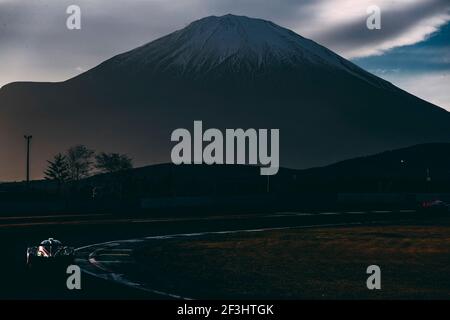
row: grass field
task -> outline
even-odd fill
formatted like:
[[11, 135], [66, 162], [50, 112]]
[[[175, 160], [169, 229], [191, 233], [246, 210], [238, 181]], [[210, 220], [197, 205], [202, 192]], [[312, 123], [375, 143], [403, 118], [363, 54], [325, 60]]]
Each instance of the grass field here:
[[[450, 298], [450, 226], [447, 222], [439, 225], [410, 225], [353, 227], [310, 229], [294, 229], [277, 231], [220, 235], [197, 238], [170, 239], [153, 243], [136, 251], [135, 258], [143, 264], [149, 281], [157, 288], [195, 298], [255, 298], [304, 299], [413, 299]], [[368, 290], [366, 286], [366, 268], [374, 264], [381, 267], [382, 290]]]

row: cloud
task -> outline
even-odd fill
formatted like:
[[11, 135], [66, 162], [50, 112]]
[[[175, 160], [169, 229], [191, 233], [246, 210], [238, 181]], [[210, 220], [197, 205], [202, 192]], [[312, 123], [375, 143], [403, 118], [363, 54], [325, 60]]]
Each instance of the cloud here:
[[436, 72], [424, 74], [420, 73], [418, 74], [398, 73], [388, 72], [384, 74], [380, 74], [382, 77], [408, 92], [447, 110], [450, 111], [450, 91], [447, 89], [450, 82], [450, 71], [447, 71], [441, 72]]
[[[379, 55], [393, 48], [417, 43], [424, 40], [450, 20], [450, 2], [446, 0], [428, 0], [394, 1], [382, 0], [378, 1], [362, 0], [357, 2], [346, 0], [336, 0], [336, 13], [334, 17], [329, 8], [324, 7], [314, 24], [311, 32], [313, 38], [349, 58], [361, 57], [373, 55]], [[377, 4], [381, 10], [381, 30], [369, 30], [366, 26], [367, 15], [365, 9], [371, 4]], [[337, 8], [348, 8], [352, 9], [344, 10], [338, 10]], [[320, 20], [325, 26], [320, 28]]]

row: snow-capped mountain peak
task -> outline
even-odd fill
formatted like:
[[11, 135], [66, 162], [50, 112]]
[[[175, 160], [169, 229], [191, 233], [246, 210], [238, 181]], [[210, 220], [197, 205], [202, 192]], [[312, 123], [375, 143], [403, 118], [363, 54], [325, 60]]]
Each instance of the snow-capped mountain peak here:
[[136, 49], [116, 57], [116, 63], [128, 65], [152, 66], [167, 70], [176, 69], [186, 71], [209, 71], [226, 62], [239, 67], [256, 68], [264, 67], [272, 64], [293, 66], [306, 63], [323, 64], [337, 68], [344, 68], [346, 61], [326, 48], [291, 31], [281, 27], [269, 21], [228, 14], [224, 16], [211, 16], [196, 21], [184, 28]]
[[[233, 82], [236, 77], [240, 79], [253, 79], [262, 75], [270, 75], [281, 70], [288, 71], [300, 77], [304, 77], [318, 69], [326, 73], [342, 72], [379, 87], [386, 87], [390, 85], [360, 68], [324, 47], [289, 30], [266, 20], [228, 14], [223, 16], [210, 16], [193, 22], [186, 27], [161, 38], [111, 59], [79, 77], [99, 80], [99, 76], [107, 82], [112, 78], [143, 79], [153, 78], [182, 77], [191, 80], [199, 79], [208, 82], [212, 79], [227, 79]], [[281, 79], [287, 79], [284, 75]]]

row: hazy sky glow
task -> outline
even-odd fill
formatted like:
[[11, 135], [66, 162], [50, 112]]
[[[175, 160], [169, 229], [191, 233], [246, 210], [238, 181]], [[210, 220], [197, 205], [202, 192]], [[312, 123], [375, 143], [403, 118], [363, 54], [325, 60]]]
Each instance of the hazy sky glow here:
[[[31, 80], [36, 81], [58, 81], [67, 79], [92, 67], [118, 53], [132, 49], [182, 27], [194, 20], [210, 15], [222, 15], [228, 13], [264, 18], [291, 29], [324, 45], [356, 63], [412, 93], [450, 110], [450, 91], [448, 87], [450, 76], [450, 0], [288, 0], [272, 1], [250, 0], [186, 0], [178, 1], [156, 0], [32, 0], [0, 0], [0, 86], [13, 81]], [[67, 7], [74, 3], [82, 8], [82, 31], [68, 31], [65, 25]], [[367, 7], [371, 5], [378, 5], [382, 11], [382, 30], [370, 31], [366, 28]]]

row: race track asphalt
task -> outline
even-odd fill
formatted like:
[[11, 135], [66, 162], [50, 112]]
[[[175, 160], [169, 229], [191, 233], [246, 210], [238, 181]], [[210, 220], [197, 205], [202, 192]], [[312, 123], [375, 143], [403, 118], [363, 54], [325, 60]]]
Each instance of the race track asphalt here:
[[81, 290], [67, 290], [65, 283], [66, 276], [63, 271], [57, 275], [53, 272], [31, 273], [25, 269], [26, 246], [37, 245], [41, 240], [51, 237], [61, 240], [66, 244], [77, 248], [104, 242], [173, 234], [238, 230], [303, 226], [321, 226], [337, 224], [362, 223], [360, 224], [395, 221], [412, 220], [419, 218], [414, 210], [383, 210], [376, 211], [323, 212], [319, 213], [301, 212], [286, 212], [228, 216], [198, 217], [191, 213], [186, 213], [186, 217], [166, 218], [136, 217], [128, 218], [99, 215], [86, 216], [78, 215], [69, 216], [15, 217], [0, 217], [1, 262], [0, 267], [0, 299], [168, 299], [168, 297], [132, 288], [83, 273]]

